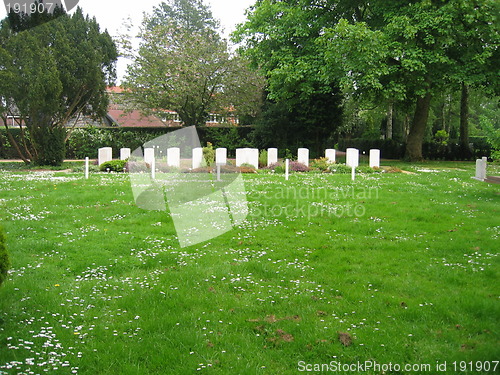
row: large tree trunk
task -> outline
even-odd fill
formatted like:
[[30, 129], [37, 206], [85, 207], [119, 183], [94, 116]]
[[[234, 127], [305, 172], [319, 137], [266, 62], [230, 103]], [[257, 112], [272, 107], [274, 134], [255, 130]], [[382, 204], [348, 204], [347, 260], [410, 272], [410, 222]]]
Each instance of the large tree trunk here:
[[423, 159], [422, 152], [422, 145], [425, 134], [432, 95], [429, 92], [426, 96], [418, 98], [414, 115], [407, 141], [405, 158], [411, 161], [420, 161]]
[[6, 117], [3, 121], [6, 129], [6, 133], [9, 141], [10, 143], [15, 149], [18, 154], [18, 156], [22, 159], [25, 164], [29, 164], [30, 160], [24, 155], [19, 146], [19, 145], [11, 133], [7, 124], [7, 119]]
[[388, 107], [387, 116], [386, 135], [386, 139], [392, 139], [393, 137], [393, 103], [391, 102]]
[[468, 86], [464, 83], [462, 83], [461, 101], [460, 114], [460, 134], [459, 138], [461, 154], [466, 159], [471, 159], [472, 154], [469, 143], [469, 126], [468, 122], [469, 116], [469, 90]]

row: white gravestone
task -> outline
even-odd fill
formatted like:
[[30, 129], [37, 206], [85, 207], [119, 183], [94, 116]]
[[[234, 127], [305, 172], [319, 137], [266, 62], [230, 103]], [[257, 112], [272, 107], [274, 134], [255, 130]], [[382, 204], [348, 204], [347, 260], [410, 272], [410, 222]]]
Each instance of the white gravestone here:
[[225, 148], [217, 148], [216, 150], [216, 154], [215, 161], [217, 165], [226, 165], [227, 163], [227, 149]]
[[240, 166], [244, 164], [248, 164], [253, 166], [256, 169], [258, 169], [259, 150], [257, 149], [245, 148], [239, 148], [241, 149], [236, 149], [236, 166]]
[[328, 162], [333, 163], [337, 162], [336, 161], [336, 150], [334, 149], [326, 149], [325, 152], [325, 156], [328, 161]]
[[180, 148], [176, 147], [171, 148], [167, 149], [167, 165], [171, 167], [180, 168]]
[[130, 158], [131, 153], [131, 149], [129, 148], [123, 148], [121, 149], [120, 150], [120, 160], [125, 160], [129, 158]]
[[269, 148], [268, 151], [267, 165], [269, 166], [270, 165], [278, 162], [278, 149], [276, 148]]
[[350, 167], [358, 167], [359, 165], [359, 150], [354, 148], [348, 148], [346, 151], [346, 165]]
[[98, 151], [98, 164], [100, 165], [104, 163], [112, 160], [112, 148], [110, 147], [103, 147], [105, 148], [100, 148]]
[[255, 167], [255, 169], [258, 169], [259, 163], [259, 150], [257, 149], [247, 149], [247, 164], [249, 164]]
[[483, 159], [477, 159], [476, 162], [476, 174], [474, 178], [481, 181], [484, 181], [486, 177], [486, 158], [481, 158]]
[[196, 148], [195, 147], [192, 151], [192, 168], [194, 169], [201, 168], [203, 164], [203, 149], [200, 147]]
[[247, 149], [242, 148], [238, 148], [237, 150], [236, 148], [236, 166], [238, 166], [238, 167], [245, 163], [247, 158], [246, 151]]
[[373, 168], [379, 168], [380, 166], [380, 150], [378, 149], [372, 149], [370, 150], [369, 159], [369, 166]]
[[155, 152], [154, 148], [145, 148], [144, 151], [144, 162], [150, 166], [152, 165], [153, 161], [155, 158]]
[[310, 165], [309, 164], [309, 150], [306, 148], [299, 148], [298, 151], [298, 162], [303, 164], [306, 166]]

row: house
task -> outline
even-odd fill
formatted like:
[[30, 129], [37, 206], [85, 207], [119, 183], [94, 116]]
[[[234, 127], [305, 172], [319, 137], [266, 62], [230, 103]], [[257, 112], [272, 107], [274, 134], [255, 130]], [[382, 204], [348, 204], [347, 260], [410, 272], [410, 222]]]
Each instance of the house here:
[[[183, 126], [178, 114], [174, 111], [169, 110], [163, 111], [161, 117], [153, 115], [144, 115], [140, 110], [127, 108], [124, 96], [125, 88], [114, 86], [107, 88], [107, 92], [110, 97], [110, 103], [106, 115], [100, 119], [96, 120], [86, 116], [82, 116], [73, 119], [68, 122], [67, 126], [80, 128], [88, 126], [103, 127], [140, 128], [155, 128], [176, 127]], [[230, 124], [234, 125], [238, 125], [239, 121], [237, 116], [231, 116], [227, 117], [217, 114], [210, 114], [205, 126], [213, 127]], [[9, 127], [19, 127], [18, 123], [14, 117], [10, 116], [7, 122]], [[4, 122], [0, 119], [0, 126], [4, 127]]]
[[[108, 87], [107, 91], [110, 96], [110, 103], [107, 116], [112, 123], [111, 126], [128, 127], [159, 128], [157, 127], [178, 127], [183, 125], [179, 116], [175, 111], [167, 110], [162, 111], [161, 116], [150, 115], [148, 116], [144, 115], [138, 110], [131, 110], [127, 108], [123, 96], [125, 91], [122, 87]], [[217, 114], [210, 114], [205, 126], [220, 126], [224, 124], [238, 125], [239, 121], [237, 116], [231, 116], [227, 117]]]

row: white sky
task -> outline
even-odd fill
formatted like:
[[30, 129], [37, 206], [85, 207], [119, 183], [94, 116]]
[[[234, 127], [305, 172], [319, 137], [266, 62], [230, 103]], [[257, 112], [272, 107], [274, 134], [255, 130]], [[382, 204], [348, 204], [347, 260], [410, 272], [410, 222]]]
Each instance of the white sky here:
[[[142, 20], [143, 12], [150, 13], [155, 5], [160, 4], [162, 0], [143, 0], [131, 1], [109, 0], [79, 0], [78, 5], [83, 9], [84, 13], [95, 17], [103, 30], [107, 29], [112, 36], [116, 36], [121, 32], [125, 32], [123, 25], [125, 20], [130, 17], [134, 25], [139, 25]], [[204, 0], [204, 4], [210, 5], [214, 18], [220, 20], [226, 36], [234, 30], [236, 25], [245, 21], [245, 10], [255, 4], [256, 0]], [[118, 67], [118, 72], [119, 78], [123, 75], [125, 68], [125, 63], [119, 60]], [[0, 6], [0, 20], [6, 16], [6, 11], [4, 6]], [[45, 0], [47, 3], [51, 0]]]

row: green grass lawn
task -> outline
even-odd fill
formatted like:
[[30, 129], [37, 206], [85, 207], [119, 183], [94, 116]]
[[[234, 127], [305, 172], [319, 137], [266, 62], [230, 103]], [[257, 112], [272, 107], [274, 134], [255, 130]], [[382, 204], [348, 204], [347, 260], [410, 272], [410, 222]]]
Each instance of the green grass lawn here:
[[[0, 289], [0, 374], [180, 374], [203, 373], [234, 374], [274, 374], [321, 373], [339, 366], [375, 361], [379, 368], [339, 373], [392, 374], [413, 374], [500, 373], [500, 344], [500, 285], [499, 281], [500, 187], [473, 180], [474, 163], [434, 163], [412, 166], [398, 162], [397, 166], [412, 173], [386, 173], [359, 175], [353, 184], [349, 175], [323, 174], [293, 174], [287, 182], [282, 175], [244, 175], [250, 212], [246, 221], [226, 234], [191, 247], [179, 248], [172, 219], [166, 212], [142, 210], [135, 205], [127, 174], [93, 174], [85, 181], [82, 174], [56, 171], [30, 172], [0, 166], [0, 221], [6, 230], [13, 268], [8, 280]], [[431, 368], [412, 372], [403, 365], [430, 364]], [[489, 174], [500, 175], [499, 166], [489, 168]]]

